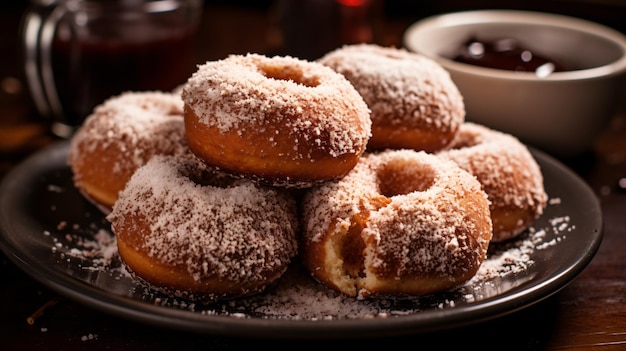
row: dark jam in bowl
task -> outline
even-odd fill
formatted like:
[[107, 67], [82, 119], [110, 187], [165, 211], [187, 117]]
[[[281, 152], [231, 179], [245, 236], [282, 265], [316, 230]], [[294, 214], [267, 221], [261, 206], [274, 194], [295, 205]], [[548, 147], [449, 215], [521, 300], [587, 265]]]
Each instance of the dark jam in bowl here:
[[551, 58], [545, 57], [522, 46], [515, 39], [509, 38], [496, 39], [491, 41], [479, 40], [472, 37], [463, 44], [458, 53], [453, 59], [455, 61], [482, 67], [521, 72], [535, 72], [538, 77], [545, 77], [554, 72], [566, 70], [561, 64]]

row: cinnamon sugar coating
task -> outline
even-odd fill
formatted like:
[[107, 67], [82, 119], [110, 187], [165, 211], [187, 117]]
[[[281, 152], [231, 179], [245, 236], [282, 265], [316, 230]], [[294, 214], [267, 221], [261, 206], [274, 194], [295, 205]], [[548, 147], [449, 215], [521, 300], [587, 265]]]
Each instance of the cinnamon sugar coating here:
[[279, 189], [259, 186], [249, 180], [235, 179], [210, 169], [202, 162], [194, 158], [180, 158], [164, 156], [155, 156], [135, 173], [123, 191], [108, 217], [116, 236], [120, 256], [132, 273], [155, 289], [173, 295], [199, 301], [204, 301], [240, 297], [260, 292], [281, 277], [297, 252], [297, 236], [298, 224], [295, 201], [291, 195]]
[[432, 152], [439, 150], [448, 144], [465, 118], [465, 108], [462, 96], [447, 72], [438, 63], [424, 56], [401, 49], [380, 46], [373, 44], [355, 44], [342, 47], [328, 53], [317, 61], [332, 68], [346, 77], [359, 92], [371, 110], [372, 128], [372, 136], [368, 145], [369, 150], [392, 148], [396, 149], [407, 148]]
[[547, 203], [547, 195], [544, 188], [542, 172], [528, 148], [512, 135], [494, 130], [476, 123], [466, 122], [461, 127], [455, 139], [446, 150], [442, 151], [437, 155], [453, 160], [464, 169], [475, 175], [480, 182], [490, 201], [490, 208], [493, 224], [493, 242], [500, 242], [517, 236], [533, 223], [535, 219], [541, 215]]
[[185, 118], [187, 134], [191, 150], [206, 162], [233, 174], [263, 181], [273, 186], [298, 187], [307, 187], [326, 180], [340, 177], [352, 169], [365, 149], [371, 133], [371, 122], [368, 108], [360, 95], [343, 76], [320, 64], [289, 57], [268, 57], [256, 54], [232, 55], [222, 60], [208, 62], [200, 66], [184, 86], [182, 96], [185, 103]]
[[492, 230], [487, 197], [474, 177], [452, 162], [421, 151], [407, 150], [390, 150], [379, 153], [370, 153], [363, 156], [356, 167], [343, 179], [326, 183], [307, 192], [302, 200], [302, 234], [301, 257], [309, 272], [317, 279], [332, 288], [351, 296], [394, 295], [424, 295], [451, 288], [468, 280], [474, 275], [485, 258]]

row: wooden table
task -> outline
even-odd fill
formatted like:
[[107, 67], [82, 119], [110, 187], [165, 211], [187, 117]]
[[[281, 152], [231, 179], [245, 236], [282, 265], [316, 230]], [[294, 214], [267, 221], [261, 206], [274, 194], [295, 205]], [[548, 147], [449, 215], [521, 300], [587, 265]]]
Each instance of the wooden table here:
[[[448, 347], [473, 347], [477, 349], [626, 350], [626, 264], [624, 258], [626, 251], [626, 173], [626, 113], [616, 115], [611, 126], [588, 153], [574, 159], [561, 160], [585, 180], [598, 198], [604, 215], [604, 237], [598, 252], [586, 269], [568, 285], [556, 294], [530, 307], [503, 317], [467, 327], [433, 333], [412, 335], [382, 340], [350, 340], [346, 344], [353, 347], [389, 348], [403, 344], [415, 348], [436, 345], [444, 349]], [[293, 348], [305, 345], [299, 340], [251, 340], [190, 333], [147, 325], [100, 312], [69, 299], [59, 296], [17, 268], [4, 254], [0, 254], [0, 349], [53, 350], [91, 349], [138, 350], [176, 349], [180, 350], [205, 349], [233, 349], [247, 347], [277, 347]], [[2, 177], [28, 155], [56, 140], [48, 133], [46, 124], [36, 117], [25, 91], [19, 65], [19, 55], [12, 55], [16, 48], [15, 37], [23, 4], [3, 5], [0, 76], [2, 90], [0, 94], [0, 150], [2, 154], [0, 167]], [[263, 7], [231, 7], [212, 5], [207, 7], [201, 31], [204, 39], [199, 46], [199, 60], [216, 59], [237, 52], [277, 52], [280, 41], [273, 37], [271, 22]], [[402, 32], [413, 19], [401, 18], [384, 22], [384, 34], [376, 38], [380, 44], [399, 45]], [[49, 307], [31, 324], [27, 323], [27, 318], [43, 306]], [[332, 345], [329, 341], [313, 340], [306, 342], [314, 347]], [[258, 28], [252, 32], [246, 28]]]

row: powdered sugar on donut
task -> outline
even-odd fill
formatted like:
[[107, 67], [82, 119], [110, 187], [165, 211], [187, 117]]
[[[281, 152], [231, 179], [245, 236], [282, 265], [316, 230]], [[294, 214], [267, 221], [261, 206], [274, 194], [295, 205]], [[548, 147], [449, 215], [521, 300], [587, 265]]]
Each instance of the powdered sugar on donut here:
[[357, 89], [371, 110], [371, 116], [374, 127], [382, 125], [387, 126], [418, 128], [442, 134], [449, 140], [448, 134], [454, 133], [465, 119], [465, 109], [462, 96], [445, 69], [429, 58], [405, 50], [368, 44], [346, 45], [330, 52], [317, 61], [332, 68], [345, 76]]
[[475, 178], [452, 162], [440, 159], [430, 154], [408, 150], [391, 150], [375, 154], [366, 154], [349, 174], [341, 180], [325, 184], [308, 192], [303, 199], [304, 251], [305, 261], [314, 277], [330, 263], [317, 262], [316, 253], [307, 259], [307, 251], [325, 244], [335, 235], [349, 235], [356, 222], [366, 218], [360, 235], [366, 247], [363, 259], [366, 271], [373, 272], [379, 279], [396, 279], [399, 287], [401, 279], [409, 283], [416, 277], [431, 279], [441, 278], [449, 283], [459, 279], [469, 279], [484, 259], [491, 235], [491, 223], [486, 195]]
[[[73, 138], [70, 151], [70, 163], [78, 162], [77, 158], [81, 157], [82, 152], [92, 153], [97, 149], [105, 150], [111, 145], [123, 144], [124, 155], [117, 166], [121, 169], [130, 165], [136, 167], [144, 164], [146, 160], [146, 154], [150, 154], [157, 150], [166, 150], [175, 154], [181, 154], [187, 152], [187, 147], [184, 140], [183, 109], [183, 103], [179, 96], [167, 92], [127, 92], [109, 99], [102, 104], [96, 107]], [[76, 150], [83, 147], [84, 151]]]
[[527, 147], [511, 135], [494, 130], [479, 124], [467, 122], [461, 126], [455, 139], [446, 150], [437, 154], [441, 157], [451, 159], [464, 169], [475, 175], [481, 183], [491, 202], [492, 214], [499, 210], [513, 213], [520, 212], [518, 221], [504, 229], [494, 226], [494, 240], [502, 240], [507, 239], [520, 233], [536, 219], [542, 213], [547, 201], [547, 195], [544, 188], [542, 172]]
[[[151, 259], [169, 267], [183, 267], [197, 282], [207, 278], [245, 284], [267, 284], [268, 273], [284, 272], [297, 251], [295, 203], [291, 197], [275, 189], [260, 187], [249, 181], [231, 179], [223, 175], [210, 172], [198, 160], [156, 156], [134, 174], [108, 217], [119, 240], [133, 245]], [[145, 226], [131, 218], [145, 218]]]
[[119, 193], [137, 168], [144, 164], [155, 154], [181, 155], [190, 154], [184, 131], [183, 106], [182, 101], [178, 95], [163, 92], [149, 91], [147, 92], [128, 92], [112, 97], [97, 107], [75, 134], [71, 141], [68, 162], [72, 168], [74, 181], [76, 185], [86, 197], [100, 207], [105, 213], [109, 212]]
[[329, 150], [333, 155], [353, 153], [363, 148], [370, 136], [371, 124], [369, 117], [369, 110], [361, 97], [345, 78], [327, 67], [317, 63], [305, 61], [290, 57], [267, 57], [256, 54], [232, 55], [222, 60], [208, 62], [199, 66], [197, 71], [188, 81], [183, 90], [182, 96], [187, 106], [193, 106], [194, 111], [202, 123], [211, 126], [216, 126], [225, 133], [235, 129], [240, 133], [257, 129], [264, 131], [273, 129], [275, 124], [286, 125], [291, 134], [297, 135], [300, 142], [312, 145], [320, 142], [320, 137], [324, 136], [330, 141]]

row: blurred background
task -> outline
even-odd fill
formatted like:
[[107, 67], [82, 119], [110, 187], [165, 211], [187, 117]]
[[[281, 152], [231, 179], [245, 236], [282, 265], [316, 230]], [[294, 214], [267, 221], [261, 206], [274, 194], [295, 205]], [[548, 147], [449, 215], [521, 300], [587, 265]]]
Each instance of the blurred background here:
[[[551, 12], [590, 20], [626, 33], [626, 0], [325, 0], [203, 0], [204, 7], [193, 45], [193, 65], [235, 54], [250, 52], [270, 55], [281, 54], [313, 59], [342, 44], [363, 41], [389, 46], [402, 46], [403, 33], [411, 24], [428, 16], [455, 11], [485, 9], [515, 9]], [[583, 157], [568, 164], [591, 185], [602, 203], [605, 222], [603, 245], [590, 267], [572, 284], [554, 297], [532, 309], [468, 329], [455, 331], [453, 339], [463, 341], [487, 330], [491, 331], [488, 346], [506, 345], [510, 349], [582, 349], [615, 350], [624, 348], [624, 266], [623, 262], [625, 223], [623, 219], [626, 191], [626, 111], [614, 120], [604, 140], [595, 146], [593, 157]], [[212, 349], [229, 346], [229, 341], [212, 336], [194, 339], [185, 334], [146, 327], [98, 313], [78, 303], [67, 300], [55, 311], [46, 312], [48, 319], [43, 324], [27, 325], [22, 319], [56, 296], [11, 263], [7, 256], [0, 253], [0, 274], [3, 280], [0, 326], [3, 330], [0, 344], [13, 341], [22, 348], [37, 344], [37, 350], [54, 349], [73, 346], [82, 349], [130, 349], [144, 342], [140, 349], [161, 348], [176, 344], [182, 350], [194, 345]], [[0, 0], [0, 179], [17, 164], [38, 149], [60, 138], [51, 132], [50, 121], [39, 113], [30, 95], [25, 73], [21, 34], [23, 19], [31, 4], [28, 0]], [[451, 333], [428, 335], [425, 340], [440, 342]], [[108, 79], [123, 82], [130, 80], [121, 73]], [[38, 0], [45, 4], [56, 0]], [[388, 345], [388, 340], [374, 345]], [[99, 344], [84, 343], [93, 339]]]
[[[495, 8], [533, 10], [564, 14], [594, 21], [626, 33], [626, 0], [532, 0], [516, 1], [474, 0], [457, 1], [449, 0], [408, 1], [403, 0], [205, 0], [193, 53], [195, 63], [224, 58], [228, 54], [252, 52], [270, 55], [275, 54], [290, 55], [306, 59], [315, 59], [330, 50], [343, 44], [358, 42], [371, 42], [383, 45], [400, 47], [403, 33], [409, 25], [430, 15], [463, 10]], [[0, 150], [0, 173], [28, 154], [53, 138], [31, 100], [24, 74], [22, 45], [20, 37], [20, 29], [24, 14], [32, 3], [25, 0], [0, 2], [0, 53]]]

